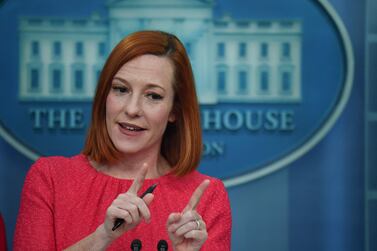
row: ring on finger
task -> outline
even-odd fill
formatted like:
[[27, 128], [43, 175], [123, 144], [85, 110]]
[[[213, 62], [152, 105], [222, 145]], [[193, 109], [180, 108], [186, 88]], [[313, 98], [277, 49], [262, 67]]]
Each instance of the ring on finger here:
[[200, 221], [199, 220], [195, 220], [196, 226], [197, 224], [196, 230], [199, 230], [200, 228]]

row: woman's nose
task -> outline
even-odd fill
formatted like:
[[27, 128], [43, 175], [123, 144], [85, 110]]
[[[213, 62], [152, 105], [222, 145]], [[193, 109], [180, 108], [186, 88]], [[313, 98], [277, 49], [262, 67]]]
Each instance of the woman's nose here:
[[124, 109], [126, 114], [131, 117], [136, 117], [141, 116], [142, 112], [140, 101], [140, 97], [137, 96], [139, 95], [131, 94], [125, 103], [125, 105]]

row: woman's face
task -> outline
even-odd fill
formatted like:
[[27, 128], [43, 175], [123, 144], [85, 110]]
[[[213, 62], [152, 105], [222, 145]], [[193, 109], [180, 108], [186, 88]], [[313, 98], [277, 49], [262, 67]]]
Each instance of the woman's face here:
[[168, 58], [151, 55], [142, 55], [124, 64], [115, 75], [113, 79], [111, 88], [107, 97], [106, 106], [106, 125], [110, 137], [117, 150], [125, 154], [159, 152], [164, 132], [167, 125], [168, 121], [173, 122], [175, 118], [172, 111], [174, 97], [173, 84], [173, 66], [171, 62]]

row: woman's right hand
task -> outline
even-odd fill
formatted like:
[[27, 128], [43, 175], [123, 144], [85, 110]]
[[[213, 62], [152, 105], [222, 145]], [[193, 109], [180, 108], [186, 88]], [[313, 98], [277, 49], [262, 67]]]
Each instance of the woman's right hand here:
[[[106, 213], [105, 222], [98, 227], [95, 232], [66, 249], [70, 251], [87, 250], [105, 250], [115, 239], [119, 237], [127, 231], [135, 227], [143, 220], [150, 222], [150, 212], [148, 207], [154, 198], [153, 194], [150, 193], [141, 198], [137, 196], [137, 192], [142, 186], [148, 169], [146, 165], [144, 164], [131, 186], [127, 192], [119, 195], [108, 208]], [[117, 218], [125, 220], [123, 221], [125, 222], [114, 231], [112, 229]]]
[[[151, 216], [148, 206], [152, 201], [154, 197], [153, 193], [149, 193], [142, 198], [138, 197], [137, 192], [142, 187], [148, 168], [145, 163], [137, 175], [128, 191], [119, 195], [112, 203], [107, 210], [106, 215], [105, 221], [103, 225], [103, 230], [110, 240], [113, 240], [119, 237], [127, 231], [135, 227], [144, 219], [148, 224]], [[115, 230], [113, 231], [112, 229], [117, 218], [124, 220], [124, 223]]]

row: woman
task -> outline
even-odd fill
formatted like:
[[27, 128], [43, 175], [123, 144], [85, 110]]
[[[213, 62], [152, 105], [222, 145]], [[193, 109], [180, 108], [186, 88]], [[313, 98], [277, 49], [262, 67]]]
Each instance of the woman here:
[[[70, 158], [60, 157], [41, 158], [33, 165], [26, 178], [22, 196], [14, 243], [14, 250], [127, 250], [135, 239], [141, 240], [143, 250], [156, 250], [157, 244], [161, 239], [167, 241], [170, 250], [230, 250], [231, 218], [228, 196], [221, 181], [204, 175], [195, 170], [200, 160], [202, 146], [199, 110], [192, 71], [188, 57], [182, 44], [174, 35], [157, 31], [142, 31], [131, 34], [120, 42], [111, 53], [101, 74], [93, 105], [91, 124], [82, 154]], [[157, 183], [156, 189], [142, 198], [138, 196], [148, 188]], [[120, 219], [125, 222], [113, 231], [113, 226]]]

